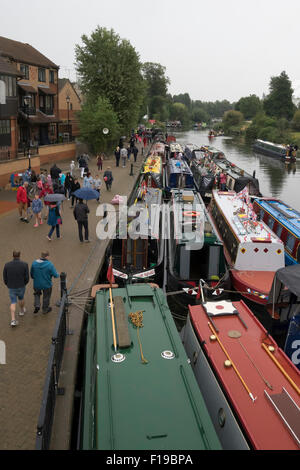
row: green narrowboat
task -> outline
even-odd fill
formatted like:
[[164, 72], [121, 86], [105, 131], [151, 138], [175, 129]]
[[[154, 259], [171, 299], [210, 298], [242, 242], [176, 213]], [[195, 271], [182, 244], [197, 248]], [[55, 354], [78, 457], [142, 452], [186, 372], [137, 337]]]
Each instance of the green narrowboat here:
[[94, 287], [94, 307], [87, 319], [83, 388], [78, 442], [81, 450], [195, 450], [220, 450], [221, 446], [206, 407], [170, 312], [163, 291], [154, 284], [134, 284], [119, 288], [102, 288]]

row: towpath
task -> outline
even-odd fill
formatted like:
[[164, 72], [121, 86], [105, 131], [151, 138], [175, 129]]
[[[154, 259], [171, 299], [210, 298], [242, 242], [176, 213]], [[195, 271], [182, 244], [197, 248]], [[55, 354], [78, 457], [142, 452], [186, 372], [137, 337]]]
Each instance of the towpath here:
[[[56, 303], [60, 296], [60, 280], [55, 278], [51, 300], [52, 312], [46, 315], [41, 314], [33, 315], [33, 286], [31, 280], [26, 288], [25, 302], [27, 311], [24, 317], [18, 317], [19, 325], [14, 328], [10, 327], [9, 300], [8, 291], [2, 280], [2, 272], [4, 264], [12, 259], [12, 253], [15, 248], [21, 251], [21, 259], [30, 265], [43, 251], [49, 250], [51, 259], [58, 272], [67, 272], [67, 287], [74, 285], [76, 289], [86, 279], [94, 279], [97, 264], [102, 260], [94, 259], [93, 255], [103, 242], [96, 238], [96, 226], [99, 219], [96, 215], [97, 202], [93, 200], [88, 202], [90, 210], [89, 225], [91, 243], [79, 243], [77, 225], [70, 207], [70, 201], [63, 201], [63, 211], [62, 240], [57, 240], [54, 236], [50, 243], [46, 237], [49, 227], [46, 223], [34, 229], [32, 220], [28, 225], [20, 221], [15, 204], [16, 192], [1, 190], [0, 195], [0, 237], [1, 241], [0, 260], [1, 271], [0, 294], [0, 341], [5, 342], [6, 363], [0, 365], [0, 450], [30, 450], [35, 448], [36, 428], [40, 410], [51, 339], [58, 312]], [[110, 202], [114, 194], [129, 195], [144, 158], [141, 154], [140, 145], [137, 161], [133, 167], [134, 176], [130, 176], [130, 165], [128, 161], [126, 168], [116, 167], [114, 157], [104, 161], [103, 170], [98, 174], [102, 175], [107, 166], [111, 166], [114, 178], [111, 192], [106, 191], [104, 183], [102, 183], [101, 202]], [[62, 161], [58, 166], [64, 171], [68, 171], [70, 161]], [[94, 160], [89, 166], [93, 176], [98, 173]], [[76, 310], [71, 313], [76, 324]], [[69, 349], [75, 348], [74, 337], [73, 344]], [[57, 448], [60, 447], [57, 435]], [[78, 351], [73, 350], [74, 357]]]

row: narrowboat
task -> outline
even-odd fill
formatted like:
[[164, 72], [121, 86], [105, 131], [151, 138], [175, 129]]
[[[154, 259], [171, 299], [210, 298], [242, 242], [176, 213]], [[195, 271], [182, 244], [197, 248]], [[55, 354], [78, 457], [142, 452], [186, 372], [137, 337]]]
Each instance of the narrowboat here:
[[297, 368], [300, 372], [300, 264], [290, 265], [278, 270], [275, 275], [266, 308], [272, 320], [280, 328], [283, 341], [283, 347], [286, 354]]
[[119, 211], [119, 222], [117, 226], [115, 235], [107, 249], [103, 266], [101, 279], [103, 283], [106, 278], [106, 273], [111, 259], [112, 259], [113, 273], [120, 285], [132, 282], [143, 282], [147, 279], [160, 284], [162, 284], [164, 251], [164, 238], [162, 234], [164, 227], [164, 212], [162, 209], [162, 191], [157, 188], [147, 187], [142, 183], [133, 194], [128, 203], [129, 208], [127, 213], [123, 213], [121, 208]]
[[165, 153], [165, 144], [162, 142], [157, 142], [153, 144], [150, 150], [149, 155], [150, 157], [159, 156], [161, 157], [163, 163], [165, 163], [166, 156]]
[[193, 174], [189, 166], [185, 160], [172, 158], [168, 160], [165, 170], [165, 187], [173, 189], [174, 188], [188, 188], [192, 189], [195, 187], [194, 182]]
[[194, 144], [186, 144], [184, 150], [184, 156], [185, 158], [189, 163], [192, 159], [196, 158], [195, 155], [196, 152], [201, 152], [201, 150], [199, 146]]
[[140, 179], [139, 183], [140, 185], [144, 179], [147, 187], [163, 188], [164, 180], [164, 171], [162, 158], [160, 155], [150, 154], [145, 160], [141, 173], [142, 178]]
[[259, 304], [266, 304], [276, 270], [284, 267], [284, 247], [282, 242], [265, 223], [256, 220], [256, 215], [249, 203], [249, 197], [246, 188], [241, 193], [213, 190], [209, 209], [224, 244], [224, 252], [230, 271], [233, 287], [243, 296]]
[[176, 142], [171, 142], [169, 145], [170, 149], [169, 150], [169, 154], [170, 158], [175, 158], [180, 154], [182, 154], [183, 156], [184, 150], [184, 149], [182, 145]]
[[262, 198], [253, 200], [253, 208], [260, 220], [264, 221], [270, 228], [283, 242], [285, 249], [285, 264], [288, 265], [294, 264], [300, 262], [300, 212], [292, 208], [287, 204], [280, 200], [272, 198]]
[[[167, 256], [167, 278], [168, 300], [175, 314], [179, 311], [181, 316], [186, 316], [188, 304], [192, 304], [196, 302], [199, 296], [198, 288], [200, 281], [205, 283], [208, 288], [206, 292], [207, 297], [219, 298], [226, 295], [225, 290], [230, 289], [230, 282], [223, 251], [223, 245], [212, 220], [199, 194], [194, 190], [172, 190], [172, 196], [169, 205], [168, 217]], [[172, 291], [177, 293], [172, 295]]]
[[212, 189], [216, 186], [216, 177], [214, 172], [208, 167], [203, 164], [203, 161], [194, 159], [190, 161], [190, 168], [193, 174], [194, 179], [194, 183], [196, 188], [200, 194], [205, 204], [208, 204], [210, 201]]
[[277, 450], [300, 450], [300, 375], [299, 371], [258, 320], [244, 302], [217, 301], [189, 307], [189, 315], [185, 326], [181, 333], [184, 345], [198, 383], [222, 445], [224, 449]]
[[84, 341], [84, 370], [78, 434], [79, 450], [181, 450], [222, 450], [221, 446], [174, 323], [162, 290], [150, 284], [128, 285], [123, 288], [102, 288], [95, 285], [92, 292], [94, 299], [92, 310], [87, 319], [86, 331]]
[[287, 160], [296, 160], [297, 146], [292, 147], [278, 144], [258, 139], [253, 143], [253, 151], [264, 154], [264, 155]]

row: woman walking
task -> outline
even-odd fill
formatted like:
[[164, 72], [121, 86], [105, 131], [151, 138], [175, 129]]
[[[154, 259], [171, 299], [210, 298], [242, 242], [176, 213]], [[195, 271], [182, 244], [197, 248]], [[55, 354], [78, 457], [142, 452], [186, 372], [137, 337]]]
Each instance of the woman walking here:
[[58, 239], [61, 238], [60, 233], [60, 225], [62, 224], [62, 220], [60, 214], [58, 206], [55, 204], [51, 204], [49, 208], [48, 220], [47, 223], [51, 228], [47, 236], [47, 240], [51, 241], [51, 237], [54, 231], [55, 229], [56, 231], [56, 235]]
[[109, 190], [111, 189], [111, 187], [113, 179], [111, 168], [112, 167], [107, 167], [107, 169], [104, 173], [103, 179], [104, 179], [106, 185], [106, 189]]

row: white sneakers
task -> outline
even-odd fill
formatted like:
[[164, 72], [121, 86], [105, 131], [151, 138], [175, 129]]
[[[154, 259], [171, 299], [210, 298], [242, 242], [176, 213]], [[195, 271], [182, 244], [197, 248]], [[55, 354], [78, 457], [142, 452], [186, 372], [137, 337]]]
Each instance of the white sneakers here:
[[13, 327], [14, 327], [18, 325], [20, 323], [16, 320], [12, 320], [10, 324], [12, 328]]
[[26, 314], [26, 309], [24, 306], [23, 311], [22, 309], [19, 313], [19, 316], [24, 316], [25, 312]]

